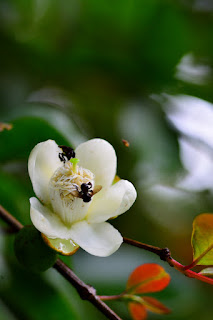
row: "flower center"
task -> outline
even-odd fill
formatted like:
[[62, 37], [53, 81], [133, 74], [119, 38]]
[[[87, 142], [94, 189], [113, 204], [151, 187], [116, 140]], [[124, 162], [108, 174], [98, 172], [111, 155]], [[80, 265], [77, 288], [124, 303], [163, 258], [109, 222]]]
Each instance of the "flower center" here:
[[50, 198], [51, 202], [54, 212], [58, 214], [64, 222], [68, 223], [72, 223], [80, 220], [84, 218], [90, 204], [88, 203], [91, 199], [92, 194], [92, 190], [94, 186], [94, 174], [89, 170], [81, 167], [77, 165], [76, 159], [75, 158], [70, 161], [66, 161], [63, 166], [59, 167], [52, 176], [50, 180], [49, 186]]

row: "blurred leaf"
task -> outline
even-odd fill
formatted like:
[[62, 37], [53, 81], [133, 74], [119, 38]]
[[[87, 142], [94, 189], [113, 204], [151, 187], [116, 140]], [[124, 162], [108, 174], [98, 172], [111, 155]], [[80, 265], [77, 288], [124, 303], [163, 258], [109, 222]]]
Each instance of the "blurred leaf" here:
[[6, 123], [0, 122], [0, 132], [4, 130], [11, 130], [12, 129], [12, 125], [8, 123]]
[[1, 298], [0, 301], [0, 319], [5, 320], [16, 320], [16, 319], [10, 311], [8, 307], [1, 301]]
[[[40, 115], [20, 117], [12, 122], [13, 126], [13, 130], [9, 131], [10, 132], [4, 131], [1, 133], [0, 148], [0, 161], [5, 162], [9, 160], [25, 159], [28, 158], [30, 152], [37, 143], [50, 139], [55, 140], [58, 144], [65, 145], [70, 145], [72, 140], [72, 144], [77, 144], [84, 139], [77, 130], [77, 129], [73, 127], [72, 121], [70, 120], [64, 115], [53, 110], [50, 113], [47, 107]], [[39, 114], [38, 111], [34, 113]]]
[[154, 263], [148, 263], [140, 266], [135, 269], [131, 274], [128, 280], [127, 284], [127, 288], [128, 292], [135, 293], [142, 293], [155, 292], [163, 290], [169, 283], [170, 281], [170, 277], [168, 273], [159, 265]]
[[150, 311], [154, 312], [158, 314], [167, 314], [171, 312], [170, 309], [169, 309], [156, 299], [152, 297], [145, 296], [145, 297], [141, 298], [144, 300], [144, 304], [146, 308]]
[[27, 159], [30, 152], [36, 144], [45, 140], [50, 139], [56, 140], [60, 144], [68, 144], [68, 141], [59, 133], [45, 121], [41, 119], [33, 117], [25, 117], [13, 121], [13, 130], [7, 132], [5, 131], [1, 133], [0, 148], [0, 162], [6, 162], [9, 160]]
[[213, 263], [213, 249], [212, 251], [213, 245], [213, 214], [209, 213], [205, 213], [207, 214], [201, 214], [196, 217], [193, 222], [193, 229], [191, 243], [192, 241], [193, 253], [193, 258], [194, 260], [198, 260], [198, 265], [212, 265]]
[[133, 303], [129, 303], [128, 308], [129, 306], [129, 310], [131, 315], [134, 320], [145, 320], [147, 317], [147, 313], [146, 309], [143, 304], [135, 303], [131, 302]]
[[25, 183], [21, 181], [20, 177], [15, 178], [14, 174], [5, 173], [0, 170], [0, 193], [1, 205], [3, 206], [23, 224], [30, 224], [30, 216], [29, 212], [30, 208], [29, 201], [30, 196], [32, 196], [33, 192], [32, 187], [30, 186], [30, 182], [28, 177], [26, 177], [29, 183], [29, 184]]
[[70, 144], [75, 147], [87, 138], [82, 134], [80, 126], [82, 125], [80, 119], [76, 117], [75, 110], [72, 110], [72, 108], [68, 109], [67, 106], [72, 104], [69, 98], [65, 92], [51, 88], [47, 88], [42, 90], [38, 91], [31, 95], [30, 99], [33, 102], [29, 102], [14, 110], [11, 114], [13, 119], [18, 119], [22, 117], [31, 117], [43, 120], [52, 128], [53, 132], [56, 131], [58, 135], [62, 136], [67, 141], [68, 145]]
[[132, 301], [136, 301], [134, 302], [130, 302], [129, 305], [129, 309], [133, 319], [136, 320], [142, 320], [146, 319], [147, 315], [147, 310], [158, 314], [167, 314], [171, 312], [170, 309], [169, 309], [156, 299], [152, 297], [145, 296], [145, 297], [132, 296]]

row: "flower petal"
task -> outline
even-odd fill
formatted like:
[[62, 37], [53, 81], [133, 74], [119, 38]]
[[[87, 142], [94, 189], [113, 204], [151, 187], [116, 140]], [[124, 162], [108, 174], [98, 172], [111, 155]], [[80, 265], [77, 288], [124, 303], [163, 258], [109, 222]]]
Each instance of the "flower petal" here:
[[126, 180], [120, 180], [115, 184], [108, 188], [104, 188], [94, 196], [91, 204], [88, 211], [87, 220], [92, 223], [99, 223], [108, 220], [108, 219], [119, 215], [127, 211], [131, 207], [135, 200], [137, 195], [136, 191], [132, 183]]
[[76, 158], [80, 159], [79, 165], [89, 170], [95, 174], [95, 184], [103, 187], [111, 185], [116, 173], [117, 161], [115, 151], [111, 144], [106, 141], [102, 139], [93, 139], [79, 145], [75, 151], [76, 153]]
[[69, 255], [69, 256], [74, 254], [79, 248], [80, 247], [76, 244], [70, 239], [68, 240], [56, 238], [57, 239], [51, 239], [47, 237], [43, 234], [42, 233], [42, 237], [46, 244], [54, 250], [58, 252], [63, 255]]
[[47, 140], [47, 141], [37, 144], [31, 152], [28, 163], [28, 169], [30, 177], [33, 187], [35, 193], [40, 200], [45, 203], [49, 203], [49, 199], [48, 184], [51, 177], [57, 168], [62, 165], [62, 163], [59, 158], [58, 155], [61, 150], [58, 146], [55, 141], [51, 140]]
[[71, 239], [86, 251], [94, 255], [103, 257], [111, 254], [115, 252], [120, 246], [123, 240], [122, 236], [120, 234], [113, 226], [108, 223], [92, 224], [88, 224], [85, 220], [78, 222], [74, 224], [69, 228], [65, 226], [59, 218], [46, 207], [39, 202], [37, 198], [30, 198], [31, 207], [30, 212], [33, 225], [41, 232], [49, 238], [58, 238], [67, 240]]
[[113, 226], [106, 222], [97, 224], [89, 224], [85, 221], [81, 221], [76, 223], [72, 225], [71, 230], [72, 236], [71, 238], [81, 247], [86, 251], [91, 254], [97, 256], [103, 257], [108, 256], [115, 252], [120, 246], [123, 240], [122, 236], [120, 234]]
[[41, 204], [37, 198], [33, 197], [34, 198], [30, 198], [30, 202], [31, 206], [30, 210], [30, 214], [33, 225], [41, 232], [49, 238], [51, 238], [56, 239], [54, 238], [67, 239], [65, 240], [71, 239], [70, 232], [71, 234], [71, 229], [66, 227], [62, 222], [58, 216], [50, 211], [49, 209]]

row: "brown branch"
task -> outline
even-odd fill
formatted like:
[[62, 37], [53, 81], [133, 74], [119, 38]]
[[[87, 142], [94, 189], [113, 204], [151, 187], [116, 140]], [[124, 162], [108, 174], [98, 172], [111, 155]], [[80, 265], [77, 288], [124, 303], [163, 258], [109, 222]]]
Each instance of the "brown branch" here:
[[[189, 266], [185, 266], [180, 263], [174, 259], [172, 257], [169, 249], [167, 248], [162, 248], [156, 247], [142, 243], [132, 239], [127, 238], [123, 238], [124, 243], [130, 244], [131, 245], [145, 250], [156, 254], [160, 257], [160, 259], [165, 261], [172, 267], [173, 267], [180, 272], [186, 276], [190, 278], [194, 278], [206, 283], [213, 285], [213, 279], [210, 278], [195, 272], [191, 270], [189, 270]], [[194, 264], [191, 265], [194, 266]]]
[[[112, 320], [123, 320], [101, 300], [97, 294], [96, 296], [96, 290], [92, 287], [86, 284], [80, 279], [75, 274], [62, 260], [58, 259], [57, 260], [53, 267], [65, 278], [75, 287], [80, 296], [82, 300], [87, 300], [91, 303], [109, 319]], [[19, 231], [24, 226], [14, 217], [5, 209], [0, 205], [0, 217], [8, 224], [12, 227], [15, 232]]]
[[124, 237], [123, 238], [123, 242], [131, 245], [145, 250], [153, 253], [159, 256], [161, 260], [167, 261], [168, 258], [171, 257], [170, 250], [167, 248], [161, 248], [146, 244], [140, 242], [135, 240]]
[[87, 285], [75, 275], [73, 271], [62, 261], [58, 259], [53, 267], [65, 277], [76, 289], [83, 300], [87, 300], [90, 302], [100, 311], [109, 319], [114, 320], [121, 320], [121, 318], [110, 309], [96, 294], [96, 290], [92, 287], [88, 285]]
[[23, 225], [14, 217], [4, 208], [0, 205], [0, 217], [8, 224], [12, 227], [14, 231], [19, 231], [22, 227], [23, 229]]

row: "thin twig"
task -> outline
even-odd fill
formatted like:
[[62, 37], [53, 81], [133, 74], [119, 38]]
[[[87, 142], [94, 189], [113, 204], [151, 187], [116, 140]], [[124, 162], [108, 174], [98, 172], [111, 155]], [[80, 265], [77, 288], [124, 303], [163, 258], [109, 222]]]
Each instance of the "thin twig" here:
[[[74, 286], [83, 300], [87, 300], [91, 303], [109, 319], [112, 320], [122, 320], [119, 316], [104, 303], [96, 293], [96, 290], [92, 287], [86, 284], [80, 279], [75, 274], [62, 260], [58, 259], [57, 260], [53, 267], [65, 278]], [[13, 228], [16, 232], [23, 228], [23, 225], [4, 208], [0, 205], [0, 217]]]
[[182, 273], [186, 276], [190, 278], [195, 278], [203, 282], [213, 285], [213, 279], [205, 276], [199, 273], [197, 273], [193, 271], [188, 269], [186, 271], [186, 266], [184, 266], [172, 258], [171, 258], [169, 262], [170, 265], [174, 267], [174, 268]]
[[167, 258], [171, 257], [170, 252], [171, 251], [167, 248], [162, 248], [150, 245], [143, 243], [140, 242], [135, 240], [124, 237], [123, 238], [123, 242], [131, 245], [145, 250], [153, 253], [159, 256], [161, 260], [167, 261]]
[[23, 229], [23, 225], [14, 217], [4, 208], [0, 205], [0, 215], [3, 220], [11, 226], [14, 230], [15, 231], [19, 231], [22, 227]]
[[[200, 274], [188, 269], [189, 266], [185, 266], [181, 264], [177, 261], [171, 257], [171, 254], [168, 248], [161, 248], [148, 245], [132, 239], [126, 238], [124, 237], [123, 239], [125, 243], [129, 244], [133, 246], [138, 247], [156, 254], [163, 260], [167, 262], [171, 267], [173, 267], [180, 272], [186, 276], [190, 278], [195, 278], [203, 282], [213, 285], [213, 279], [210, 278]], [[191, 265], [194, 267], [194, 264]]]

